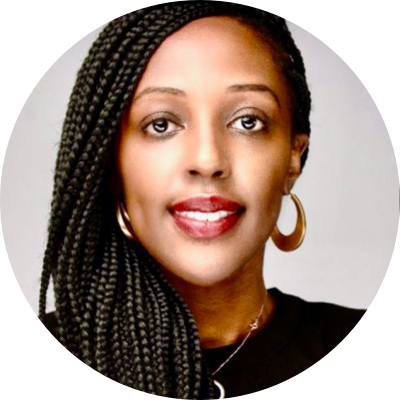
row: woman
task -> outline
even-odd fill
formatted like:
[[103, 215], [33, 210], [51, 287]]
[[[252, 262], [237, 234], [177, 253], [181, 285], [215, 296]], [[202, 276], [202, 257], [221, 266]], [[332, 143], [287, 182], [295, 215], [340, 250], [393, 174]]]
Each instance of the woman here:
[[[40, 317], [66, 348], [90, 366], [107, 376], [130, 387], [158, 395], [181, 398], [223, 398], [254, 392], [282, 382], [312, 365], [339, 343], [361, 318], [362, 312], [328, 304], [306, 302], [273, 289], [266, 291], [262, 271], [265, 242], [271, 236], [278, 247], [285, 251], [294, 250], [304, 239], [305, 221], [300, 201], [293, 196], [298, 212], [298, 222], [294, 234], [286, 238], [275, 228], [283, 195], [289, 195], [306, 161], [310, 130], [309, 116], [311, 102], [301, 55], [282, 19], [262, 11], [229, 3], [200, 1], [171, 3], [148, 8], [124, 16], [110, 23], [95, 42], [78, 75], [66, 116], [56, 167], [48, 244], [44, 259], [40, 305]], [[45, 307], [47, 287], [51, 276], [54, 280], [57, 313], [46, 315]]]

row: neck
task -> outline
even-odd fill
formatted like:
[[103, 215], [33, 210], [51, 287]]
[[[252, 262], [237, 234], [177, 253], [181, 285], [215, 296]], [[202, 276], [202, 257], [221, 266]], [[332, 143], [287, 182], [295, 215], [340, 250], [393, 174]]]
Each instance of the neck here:
[[197, 323], [202, 347], [207, 348], [216, 348], [241, 342], [250, 331], [250, 325], [258, 318], [258, 328], [251, 333], [255, 334], [269, 322], [274, 310], [274, 300], [267, 292], [263, 281], [262, 268], [263, 256], [257, 262], [245, 267], [235, 276], [207, 287], [194, 285], [171, 276], [166, 277], [187, 303]]
[[[251, 336], [257, 333], [264, 327], [271, 309], [271, 303], [264, 285], [260, 285], [260, 288], [250, 294], [248, 293], [239, 294], [235, 291], [227, 291], [219, 296], [210, 296], [210, 294], [205, 294], [202, 301], [190, 301], [189, 306], [195, 316], [200, 336], [202, 348], [213, 348], [231, 345], [242, 342], [251, 331]], [[258, 328], [252, 331], [250, 325], [256, 321], [258, 322]], [[208, 295], [208, 301], [204, 300]]]

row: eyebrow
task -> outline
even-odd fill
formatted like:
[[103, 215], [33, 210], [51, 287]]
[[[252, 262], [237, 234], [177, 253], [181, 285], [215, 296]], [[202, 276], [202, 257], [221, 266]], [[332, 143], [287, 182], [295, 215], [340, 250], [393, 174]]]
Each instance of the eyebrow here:
[[244, 92], [248, 91], [261, 92], [268, 92], [273, 96], [277, 103], [280, 108], [282, 106], [281, 105], [278, 97], [274, 91], [270, 88], [267, 86], [263, 84], [237, 84], [228, 87], [227, 92], [232, 93]]
[[[236, 93], [249, 91], [260, 92], [269, 92], [273, 96], [277, 103], [279, 107], [281, 107], [279, 99], [275, 92], [267, 86], [263, 84], [236, 84], [228, 87], [227, 90], [228, 93]], [[175, 88], [169, 87], [148, 87], [139, 93], [133, 100], [133, 102], [137, 101], [137, 100], [145, 95], [156, 93], [164, 93], [171, 94], [177, 96], [185, 96], [186, 94], [183, 90]]]
[[186, 95], [184, 91], [182, 90], [170, 87], [150, 87], [145, 89], [136, 96], [132, 101], [136, 101], [143, 96], [148, 94], [155, 93], [165, 93], [180, 96], [184, 96]]

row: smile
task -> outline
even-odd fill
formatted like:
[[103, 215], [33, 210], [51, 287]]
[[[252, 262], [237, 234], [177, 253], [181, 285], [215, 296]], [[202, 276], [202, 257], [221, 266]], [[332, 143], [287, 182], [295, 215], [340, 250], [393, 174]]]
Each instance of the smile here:
[[194, 211], [184, 211], [182, 212], [176, 212], [176, 214], [180, 215], [180, 216], [195, 220], [200, 221], [214, 222], [233, 214], [233, 212], [225, 211], [219, 211], [211, 213], [206, 213]]
[[185, 233], [194, 238], [214, 238], [221, 235], [235, 227], [244, 212], [232, 212], [220, 211], [213, 213], [189, 212], [172, 212], [171, 214], [177, 226]]
[[220, 196], [212, 196], [208, 197], [196, 197], [188, 199], [173, 205], [169, 210], [177, 226], [185, 233], [192, 237], [199, 238], [213, 238], [221, 235], [235, 227], [244, 212], [244, 207], [240, 204]]

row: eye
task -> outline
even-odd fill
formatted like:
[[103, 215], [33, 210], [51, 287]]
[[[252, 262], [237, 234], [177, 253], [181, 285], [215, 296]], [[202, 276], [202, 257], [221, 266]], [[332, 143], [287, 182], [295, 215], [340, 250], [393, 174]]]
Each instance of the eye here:
[[263, 130], [266, 126], [266, 124], [257, 117], [249, 115], [245, 115], [247, 116], [242, 116], [233, 121], [233, 122], [229, 125], [235, 129], [248, 131], [255, 132]]
[[176, 132], [181, 127], [175, 123], [164, 117], [157, 117], [145, 125], [142, 130], [146, 134], [151, 136], [160, 137], [167, 136], [172, 134]]

